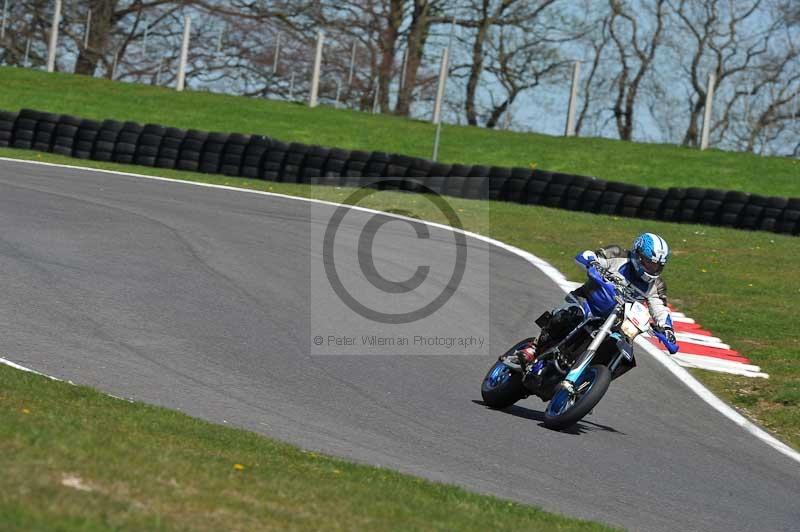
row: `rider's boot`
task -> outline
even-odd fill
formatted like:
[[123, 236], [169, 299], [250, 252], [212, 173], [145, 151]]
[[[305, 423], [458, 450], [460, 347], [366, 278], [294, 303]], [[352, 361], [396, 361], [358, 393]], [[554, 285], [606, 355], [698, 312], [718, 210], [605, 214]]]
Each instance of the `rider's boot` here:
[[535, 361], [537, 354], [536, 345], [536, 341], [532, 341], [530, 345], [517, 351], [518, 357], [522, 357], [522, 361], [524, 361], [524, 365], [527, 366], [531, 364]]
[[535, 340], [526, 346], [519, 349], [505, 357], [505, 362], [510, 365], [525, 372], [536, 359]]

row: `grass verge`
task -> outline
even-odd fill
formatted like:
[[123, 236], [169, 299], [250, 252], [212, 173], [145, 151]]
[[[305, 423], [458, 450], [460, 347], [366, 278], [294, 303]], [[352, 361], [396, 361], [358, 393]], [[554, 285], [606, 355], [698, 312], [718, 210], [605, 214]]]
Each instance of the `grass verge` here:
[[115, 399], [85, 387], [74, 386], [0, 365], [0, 522], [4, 531], [26, 530], [268, 530], [516, 530], [609, 531], [609, 527], [547, 513], [532, 507], [471, 493], [464, 490], [373, 467], [362, 466], [305, 451], [245, 431], [214, 425], [170, 410]]
[[[169, 89], [66, 74], [54, 74], [3, 66], [0, 70], [0, 109], [15, 111], [25, 107], [98, 119], [135, 120], [185, 128], [264, 134], [283, 140], [353, 149], [387, 151], [423, 157], [431, 157], [434, 128], [429, 122], [322, 107], [311, 109], [303, 105], [201, 92], [178, 93]], [[440, 157], [445, 162], [527, 167], [533, 163], [540, 169], [592, 176], [650, 186], [699, 186], [742, 190], [767, 195], [800, 196], [800, 160], [711, 150], [705, 152], [662, 144], [635, 143], [596, 138], [565, 138], [538, 134], [488, 130], [481, 128], [444, 125]]]
[[[800, 246], [796, 237], [697, 225], [667, 223], [596, 215], [508, 203], [447, 198], [460, 217], [465, 229], [490, 236], [534, 253], [550, 262], [573, 280], [582, 280], [582, 272], [572, 260], [576, 252], [613, 243], [627, 244], [637, 234], [645, 230], [658, 232], [669, 241], [675, 253], [665, 274], [673, 302], [747, 356], [772, 376], [769, 380], [738, 377], [697, 370], [693, 372], [716, 393], [796, 448], [800, 448], [800, 339], [796, 334], [794, 303], [800, 294], [797, 266], [800, 262]], [[22, 150], [0, 149], [0, 156], [126, 171], [343, 202], [354, 189], [269, 182], [71, 159], [55, 155]], [[381, 210], [409, 212], [423, 219], [447, 223], [423, 196], [392, 192], [381, 192], [368, 197], [360, 205]]]

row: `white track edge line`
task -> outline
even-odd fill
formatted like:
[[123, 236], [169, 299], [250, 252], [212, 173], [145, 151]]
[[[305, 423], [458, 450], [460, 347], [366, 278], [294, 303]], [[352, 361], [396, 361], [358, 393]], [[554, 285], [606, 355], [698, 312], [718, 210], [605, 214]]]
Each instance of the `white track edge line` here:
[[0, 357], [0, 363], [11, 367], [18, 370], [34, 374], [45, 377], [52, 380], [63, 382], [61, 379], [48, 375], [24, 366], [18, 364], [10, 360]]
[[[669, 356], [645, 339], [640, 337], [636, 341], [642, 348], [710, 406], [751, 434], [784, 455], [800, 463], [800, 453], [788, 446], [742, 415], [715, 395], [675, 361], [671, 360]], [[389, 216], [415, 223], [423, 223], [429, 226], [460, 233], [503, 249], [524, 259], [537, 268], [567, 293], [575, 283], [567, 280], [565, 276], [549, 263], [529, 252], [483, 235], [437, 223], [358, 206], [347, 205], [347, 207], [364, 212]], [[85, 167], [0, 157], [0, 161], [4, 161], [104, 173], [129, 177], [143, 178], [170, 183], [178, 183], [209, 188], [263, 195], [338, 207], [343, 205], [329, 201], [270, 192], [245, 189], [231, 186], [197, 182], [110, 170], [96, 169]]]

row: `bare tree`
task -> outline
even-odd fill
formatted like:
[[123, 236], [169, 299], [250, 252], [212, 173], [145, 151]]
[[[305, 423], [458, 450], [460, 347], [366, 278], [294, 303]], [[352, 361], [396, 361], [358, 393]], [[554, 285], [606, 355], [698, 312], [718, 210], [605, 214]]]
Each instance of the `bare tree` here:
[[[615, 79], [616, 91], [613, 113], [619, 138], [623, 140], [632, 140], [635, 123], [635, 114], [640, 87], [653, 62], [660, 43], [664, 27], [665, 9], [665, 0], [655, 0], [652, 10], [640, 9], [634, 14], [631, 6], [625, 5], [622, 0], [609, 0], [611, 15], [609, 23], [609, 32], [619, 61], [620, 69]], [[647, 23], [649, 27], [643, 28], [643, 23]]]
[[518, 98], [522, 93], [539, 86], [550, 77], [557, 73], [566, 74], [566, 68], [569, 62], [561, 58], [555, 49], [542, 47], [540, 42], [526, 38], [524, 31], [518, 28], [511, 27], [499, 30], [499, 36], [492, 48], [493, 61], [486, 66], [486, 72], [492, 76], [503, 90], [490, 90], [490, 98], [485, 125], [488, 129], [496, 127], [501, 117]]
[[432, 26], [436, 22], [442, 22], [446, 19], [442, 15], [443, 6], [446, 0], [411, 0], [410, 11], [406, 16], [409, 22], [408, 26], [404, 33], [406, 42], [407, 59], [403, 85], [399, 88], [395, 113], [402, 116], [408, 116], [410, 113], [413, 93], [418, 80]]
[[[497, 43], [491, 41], [497, 34], [495, 30], [499, 28], [512, 27], [533, 29], [543, 11], [553, 4], [556, 0], [541, 0], [537, 2], [518, 0], [472, 0], [465, 5], [468, 17], [455, 19], [458, 25], [472, 30], [466, 40], [471, 49], [471, 54], [467, 63], [460, 67], [468, 70], [464, 102], [467, 124], [478, 125], [478, 111], [476, 103], [480, 83], [487, 61], [497, 61], [497, 57], [486, 57], [490, 49], [498, 50]], [[528, 39], [535, 39], [539, 47], [546, 39], [531, 31]], [[506, 56], [502, 70], [507, 73], [512, 62]], [[533, 43], [527, 43], [528, 50], [534, 48]]]
[[[741, 26], [756, 14], [763, 0], [755, 0], [745, 5], [733, 3], [726, 7], [722, 2], [704, 2], [696, 0], [680, 0], [674, 8], [676, 14], [684, 28], [688, 30], [692, 44], [691, 63], [685, 68], [693, 91], [689, 98], [689, 113], [688, 124], [682, 140], [683, 145], [698, 146], [699, 140], [700, 118], [704, 110], [706, 98], [706, 77], [709, 71], [715, 73], [717, 86], [725, 83], [727, 79], [739, 73], [746, 72], [759, 56], [767, 52], [767, 42], [772, 29], [768, 29], [753, 39], [743, 36]], [[685, 54], [687, 42], [682, 38], [678, 45]]]
[[[608, 85], [608, 80], [604, 78], [604, 55], [611, 38], [609, 30], [610, 16], [604, 13], [590, 20], [591, 30], [581, 38], [581, 45], [587, 51], [588, 57], [586, 62], [589, 66], [588, 71], [585, 75], [582, 84], [582, 101], [576, 123], [576, 135], [580, 135], [590, 118], [590, 109], [597, 99], [597, 93], [602, 91], [604, 87]], [[598, 110], [592, 118], [597, 121], [603, 110]]]

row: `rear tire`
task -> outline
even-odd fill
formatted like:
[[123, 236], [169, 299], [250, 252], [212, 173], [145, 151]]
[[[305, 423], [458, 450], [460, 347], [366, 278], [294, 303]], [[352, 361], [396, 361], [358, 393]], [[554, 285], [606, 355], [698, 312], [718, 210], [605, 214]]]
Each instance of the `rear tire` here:
[[559, 411], [559, 402], [569, 400], [569, 393], [563, 389], [559, 389], [548, 404], [545, 414], [544, 425], [552, 430], [562, 430], [575, 424], [592, 410], [599, 402], [607, 391], [611, 381], [611, 373], [605, 365], [593, 365], [586, 369], [580, 380], [575, 384], [576, 388], [586, 381], [586, 378], [591, 378], [591, 383], [588, 390], [577, 398], [576, 402], [564, 410]]
[[482, 383], [481, 390], [483, 400], [486, 405], [492, 408], [499, 409], [507, 408], [528, 395], [528, 393], [522, 383], [522, 373], [518, 370], [514, 370], [502, 362], [506, 357], [531, 344], [536, 339], [531, 337], [520, 341], [507, 351], [495, 364], [491, 366]]
[[512, 405], [521, 399], [526, 395], [525, 389], [522, 383], [522, 376], [519, 371], [515, 371], [499, 360], [488, 370], [481, 387], [481, 392], [484, 403], [491, 408], [500, 409], [506, 408]]

